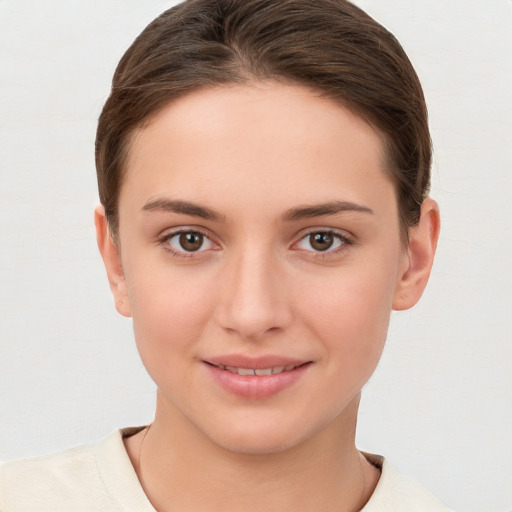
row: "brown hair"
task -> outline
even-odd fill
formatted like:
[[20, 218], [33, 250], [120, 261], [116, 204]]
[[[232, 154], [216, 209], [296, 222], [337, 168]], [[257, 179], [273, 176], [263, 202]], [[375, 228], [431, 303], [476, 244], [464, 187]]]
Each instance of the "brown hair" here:
[[418, 223], [421, 203], [428, 192], [430, 178], [431, 146], [425, 101], [419, 80], [406, 54], [394, 36], [362, 10], [345, 0], [188, 0], [166, 11], [146, 27], [123, 56], [114, 74], [111, 92], [99, 119], [96, 141], [96, 162], [100, 199], [105, 208], [111, 231], [115, 237], [118, 225], [118, 199], [131, 135], [161, 108], [175, 98], [204, 87], [255, 80], [272, 80], [307, 85], [347, 107], [367, 121], [385, 137], [389, 170], [396, 186], [400, 221], [406, 241], [408, 228]]

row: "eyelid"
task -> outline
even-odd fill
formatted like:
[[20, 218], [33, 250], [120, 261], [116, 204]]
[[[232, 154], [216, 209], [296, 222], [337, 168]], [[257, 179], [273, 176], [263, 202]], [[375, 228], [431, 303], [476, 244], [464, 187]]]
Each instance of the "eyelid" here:
[[195, 251], [178, 250], [172, 247], [169, 242], [174, 237], [183, 233], [196, 233], [200, 234], [212, 244], [213, 248], [219, 247], [219, 245], [208, 231], [203, 228], [196, 226], [180, 226], [166, 230], [160, 235], [158, 236], [157, 243], [163, 247], [174, 256], [188, 258], [197, 256], [212, 249], [212, 247]]
[[[198, 226], [179, 226], [165, 230], [158, 236], [157, 243], [174, 256], [187, 258], [196, 257], [212, 249], [217, 250], [221, 248], [221, 244], [215, 240], [208, 230]], [[300, 231], [294, 238], [291, 248], [301, 251], [310, 253], [315, 257], [320, 257], [324, 258], [329, 256], [338, 254], [343, 252], [356, 243], [354, 236], [344, 230], [328, 227], [310, 227]], [[169, 240], [182, 233], [199, 233], [209, 241], [213, 246], [205, 249], [201, 249], [197, 251], [176, 250], [169, 244]], [[313, 248], [309, 250], [296, 247], [301, 241], [315, 233], [330, 233], [342, 242], [338, 247], [333, 249], [329, 248], [324, 251], [315, 251]]]
[[192, 232], [199, 233], [208, 238], [212, 240], [215, 238], [215, 235], [208, 229], [201, 226], [192, 224], [188, 225], [180, 224], [175, 226], [170, 226], [166, 228], [161, 230], [157, 237], [159, 240], [166, 239], [180, 233], [187, 233]]
[[324, 251], [316, 251], [312, 248], [311, 250], [305, 249], [297, 249], [305, 252], [309, 252], [315, 256], [313, 257], [322, 257], [324, 258], [330, 255], [335, 255], [343, 252], [356, 243], [354, 237], [348, 233], [346, 231], [329, 227], [313, 227], [301, 231], [296, 237], [295, 241], [292, 245], [292, 248], [310, 236], [317, 233], [322, 233], [331, 234], [342, 242], [339, 246], [333, 249], [329, 248]]

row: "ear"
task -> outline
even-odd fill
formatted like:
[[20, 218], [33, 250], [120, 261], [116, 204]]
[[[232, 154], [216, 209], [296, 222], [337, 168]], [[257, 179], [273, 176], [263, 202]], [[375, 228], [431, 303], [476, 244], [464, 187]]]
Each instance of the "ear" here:
[[105, 214], [104, 207], [101, 205], [95, 208], [94, 217], [98, 247], [104, 262], [110, 286], [111, 291], [113, 295], [117, 311], [122, 315], [127, 317], [131, 316], [130, 306], [128, 296], [126, 282], [123, 269], [119, 247], [114, 241], [110, 232]]
[[395, 292], [393, 303], [393, 310], [405, 310], [410, 308], [418, 302], [423, 293], [429, 278], [439, 237], [440, 225], [439, 207], [433, 199], [428, 198], [423, 201], [419, 223], [409, 229], [409, 239], [405, 261]]

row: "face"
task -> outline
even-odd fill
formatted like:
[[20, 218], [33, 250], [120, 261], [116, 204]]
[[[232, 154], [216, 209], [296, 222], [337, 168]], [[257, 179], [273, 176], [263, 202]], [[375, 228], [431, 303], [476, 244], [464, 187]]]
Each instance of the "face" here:
[[409, 265], [408, 249], [401, 243], [395, 191], [386, 171], [382, 139], [368, 124], [345, 109], [303, 87], [256, 82], [249, 85], [207, 89], [184, 96], [165, 108], [133, 137], [119, 203], [120, 275], [110, 276], [120, 313], [132, 316], [137, 345], [146, 368], [158, 387], [158, 417], [166, 418], [222, 447], [241, 452], [264, 453], [287, 449], [355, 423], [356, 404], [360, 390], [375, 369], [385, 341], [390, 313], [402, 290], [401, 283]]

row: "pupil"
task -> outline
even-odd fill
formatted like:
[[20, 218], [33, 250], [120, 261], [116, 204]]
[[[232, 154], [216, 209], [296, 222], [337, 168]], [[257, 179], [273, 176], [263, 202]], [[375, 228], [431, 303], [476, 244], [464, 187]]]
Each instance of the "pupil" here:
[[311, 236], [310, 242], [312, 247], [319, 251], [324, 251], [328, 249], [332, 246], [333, 242], [333, 235], [329, 233], [316, 233]]
[[199, 233], [191, 232], [186, 233], [181, 233], [180, 235], [179, 242], [181, 246], [184, 250], [192, 252], [192, 251], [196, 251], [201, 248], [203, 241], [203, 235]]

